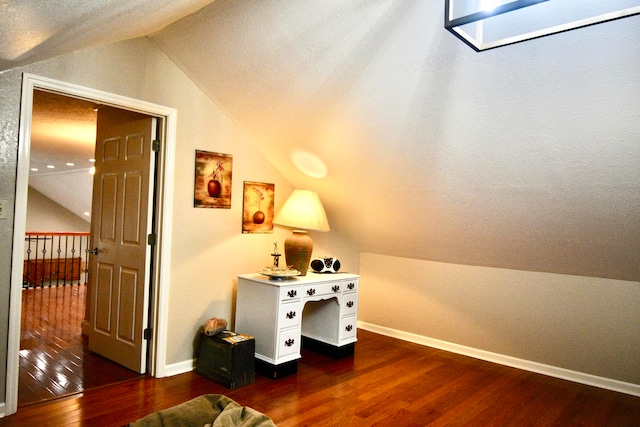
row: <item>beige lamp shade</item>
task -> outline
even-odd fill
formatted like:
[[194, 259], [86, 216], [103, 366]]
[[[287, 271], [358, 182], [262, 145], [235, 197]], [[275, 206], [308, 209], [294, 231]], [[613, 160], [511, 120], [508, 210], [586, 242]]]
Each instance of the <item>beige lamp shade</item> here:
[[295, 189], [285, 203], [274, 219], [275, 224], [281, 225], [301, 230], [306, 230], [329, 231], [330, 229], [324, 208], [318, 196], [315, 192], [307, 190]]
[[325, 211], [319, 198], [316, 193], [308, 190], [295, 189], [276, 216], [273, 222], [276, 224], [294, 228], [292, 235], [286, 239], [284, 247], [287, 266], [291, 266], [300, 272], [302, 276], [306, 275], [311, 258], [313, 247], [312, 239], [308, 235], [306, 230], [329, 231], [329, 226]]

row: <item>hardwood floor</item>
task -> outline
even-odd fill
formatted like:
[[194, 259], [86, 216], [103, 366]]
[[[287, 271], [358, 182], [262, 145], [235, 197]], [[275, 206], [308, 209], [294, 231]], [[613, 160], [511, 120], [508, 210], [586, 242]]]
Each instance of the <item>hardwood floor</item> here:
[[19, 407], [79, 392], [112, 383], [139, 377], [140, 375], [89, 351], [87, 347], [86, 337], [81, 336], [81, 323], [84, 318], [86, 285], [79, 284], [63, 286], [23, 289], [22, 306], [18, 402]]
[[336, 360], [304, 349], [297, 374], [276, 380], [257, 375], [253, 384], [230, 390], [193, 372], [160, 379], [145, 378], [89, 390], [81, 394], [19, 409], [17, 414], [0, 419], [0, 426], [121, 426], [154, 411], [172, 406], [203, 394], [224, 394], [244, 405], [249, 406], [270, 416], [278, 426], [428, 426], [640, 426], [640, 398], [527, 372], [434, 349], [359, 330], [354, 357]]

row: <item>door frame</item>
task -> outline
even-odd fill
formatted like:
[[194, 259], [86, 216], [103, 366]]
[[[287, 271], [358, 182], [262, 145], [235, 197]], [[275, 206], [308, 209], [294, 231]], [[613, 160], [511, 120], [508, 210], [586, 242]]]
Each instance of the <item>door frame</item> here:
[[6, 397], [6, 416], [17, 412], [19, 373], [19, 357], [21, 328], [22, 264], [26, 226], [27, 198], [28, 189], [33, 95], [34, 90], [39, 89], [124, 109], [135, 111], [159, 118], [163, 123], [160, 127], [160, 138], [165, 141], [160, 145], [159, 158], [156, 167], [158, 177], [156, 190], [157, 198], [155, 206], [149, 206], [150, 212], [156, 208], [156, 227], [157, 241], [153, 249], [154, 269], [151, 273], [152, 283], [150, 306], [151, 317], [149, 325], [154, 329], [148, 355], [148, 374], [154, 377], [166, 377], [166, 356], [169, 280], [171, 251], [173, 190], [174, 183], [177, 110], [164, 106], [27, 73], [23, 74], [18, 143], [18, 156], [17, 167], [11, 280], [9, 310], [9, 324], [7, 354]]

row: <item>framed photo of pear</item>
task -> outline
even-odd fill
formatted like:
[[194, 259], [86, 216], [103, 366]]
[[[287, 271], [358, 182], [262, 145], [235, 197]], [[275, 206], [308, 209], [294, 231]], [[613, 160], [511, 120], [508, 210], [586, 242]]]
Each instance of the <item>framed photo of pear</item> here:
[[273, 233], [274, 206], [274, 184], [245, 181], [243, 195], [243, 212], [242, 233]]
[[232, 173], [232, 155], [196, 150], [195, 159], [194, 207], [203, 208], [231, 208]]

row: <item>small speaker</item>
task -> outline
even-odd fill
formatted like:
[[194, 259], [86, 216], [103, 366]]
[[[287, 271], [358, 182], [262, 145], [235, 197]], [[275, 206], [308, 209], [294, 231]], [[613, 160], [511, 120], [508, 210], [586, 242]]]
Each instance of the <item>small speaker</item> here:
[[313, 270], [318, 273], [336, 273], [340, 268], [340, 262], [337, 258], [331, 257], [325, 257], [323, 258], [316, 258], [311, 261], [310, 265]]

